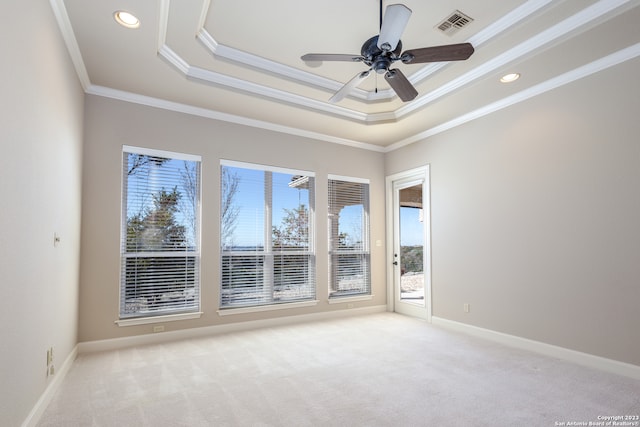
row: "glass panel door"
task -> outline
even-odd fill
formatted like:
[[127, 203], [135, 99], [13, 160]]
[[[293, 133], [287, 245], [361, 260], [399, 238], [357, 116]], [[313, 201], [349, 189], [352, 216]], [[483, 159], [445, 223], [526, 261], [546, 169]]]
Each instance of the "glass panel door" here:
[[399, 222], [400, 236], [398, 260], [400, 272], [399, 300], [403, 302], [424, 306], [425, 300], [424, 245], [424, 213], [422, 201], [422, 183], [405, 188], [399, 189]]
[[429, 235], [430, 229], [429, 188], [429, 168], [426, 166], [387, 177], [387, 198], [389, 213], [388, 236], [393, 245], [388, 253], [388, 258], [391, 262], [388, 278], [389, 282], [388, 296], [390, 309], [396, 312], [424, 319], [430, 322], [431, 316], [430, 253]]

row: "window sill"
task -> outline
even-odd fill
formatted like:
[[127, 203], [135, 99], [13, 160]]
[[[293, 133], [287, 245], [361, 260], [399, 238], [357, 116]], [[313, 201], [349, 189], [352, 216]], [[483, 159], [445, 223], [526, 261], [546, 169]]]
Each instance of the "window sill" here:
[[247, 307], [237, 308], [232, 308], [220, 309], [217, 311], [218, 315], [222, 316], [240, 314], [279, 310], [313, 306], [317, 305], [318, 301], [316, 300], [309, 301], [288, 303], [267, 305]]
[[200, 318], [204, 312], [195, 312], [193, 313], [183, 313], [171, 315], [162, 315], [150, 317], [137, 318], [127, 319], [123, 319], [115, 321], [114, 323], [121, 327], [140, 325], [156, 323], [163, 323], [167, 322]]
[[358, 295], [356, 296], [334, 297], [329, 297], [328, 302], [330, 304], [348, 303], [352, 302], [361, 301], [367, 301], [373, 299], [374, 295]]

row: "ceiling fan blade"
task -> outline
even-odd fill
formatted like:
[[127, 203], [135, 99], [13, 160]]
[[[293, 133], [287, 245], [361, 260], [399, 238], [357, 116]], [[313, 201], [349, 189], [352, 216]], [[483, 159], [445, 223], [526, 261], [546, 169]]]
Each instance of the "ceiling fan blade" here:
[[403, 102], [407, 102], [412, 100], [419, 94], [415, 88], [409, 81], [403, 73], [398, 69], [387, 70], [387, 72], [385, 75], [385, 79]]
[[329, 103], [336, 103], [342, 100], [365, 79], [369, 75], [371, 70], [369, 70], [359, 73], [348, 82], [329, 99]]
[[396, 4], [392, 5], [389, 5], [386, 9], [379, 36], [377, 46], [384, 51], [391, 51], [395, 50], [410, 17], [412, 12], [409, 8], [401, 4]]
[[360, 55], [338, 54], [327, 54], [309, 53], [302, 56], [301, 59], [304, 61], [337, 61], [356, 62], [361, 62], [364, 58]]
[[416, 63], [439, 62], [455, 61], [468, 59], [474, 52], [474, 47], [469, 43], [462, 43], [460, 44], [455, 44], [430, 47], [408, 50], [401, 54], [401, 58], [402, 62], [407, 64]]

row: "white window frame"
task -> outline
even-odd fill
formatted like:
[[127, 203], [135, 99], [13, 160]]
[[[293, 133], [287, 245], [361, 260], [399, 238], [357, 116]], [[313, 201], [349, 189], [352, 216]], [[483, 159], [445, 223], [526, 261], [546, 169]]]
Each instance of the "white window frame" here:
[[[202, 161], [201, 156], [197, 155], [173, 152], [168, 151], [123, 145], [121, 160], [122, 171], [121, 200], [121, 223], [120, 240], [121, 272], [119, 288], [119, 319], [115, 323], [120, 326], [128, 326], [198, 318], [202, 315], [201, 308], [200, 252], [201, 244], [200, 232], [201, 226], [201, 175]], [[172, 251], [154, 252], [130, 252], [126, 251], [127, 241], [127, 201], [128, 192], [127, 188], [128, 182], [126, 159], [129, 154], [136, 154], [178, 160], [197, 162], [197, 196], [195, 214], [194, 246], [192, 250], [170, 252]], [[145, 257], [152, 258], [157, 257], [186, 256], [194, 257], [194, 279], [195, 291], [194, 302], [191, 308], [180, 308], [141, 312], [127, 316], [124, 312], [125, 285], [126, 259], [133, 257]]]
[[[265, 187], [264, 191], [265, 203], [264, 234], [264, 250], [247, 252], [243, 251], [223, 250], [222, 233], [222, 217], [219, 221], [220, 231], [220, 295], [218, 304], [219, 308], [218, 314], [222, 316], [227, 315], [312, 306], [317, 304], [316, 296], [317, 290], [316, 266], [315, 229], [315, 173], [310, 171], [220, 159], [220, 176], [222, 176], [222, 167], [231, 167], [247, 169], [265, 172]], [[241, 304], [223, 304], [223, 293], [225, 284], [224, 269], [224, 256], [263, 257], [264, 285], [273, 287], [275, 270], [273, 260], [277, 255], [300, 255], [309, 257], [308, 273], [313, 289], [313, 295], [308, 298], [277, 301], [273, 299], [273, 288], [270, 299], [260, 302]], [[309, 189], [309, 211], [308, 250], [302, 251], [274, 251], [272, 245], [272, 222], [273, 188], [268, 177], [273, 173], [280, 173], [294, 175], [302, 175], [313, 179], [313, 184]]]
[[[339, 175], [329, 174], [327, 183], [328, 195], [328, 218], [327, 222], [328, 234], [328, 262], [329, 266], [328, 277], [328, 286], [329, 304], [352, 301], [372, 298], [371, 271], [370, 210], [370, 180], [361, 178]], [[339, 242], [335, 241], [336, 234], [339, 229], [339, 212], [332, 212], [333, 207], [332, 192], [331, 188], [334, 181], [340, 181], [350, 183], [367, 185], [366, 194], [363, 194], [362, 231], [362, 246], [360, 250], [342, 250], [337, 247]], [[336, 268], [334, 259], [342, 255], [354, 255], [363, 257], [365, 264], [362, 268], [364, 284], [364, 289], [357, 291], [339, 291], [338, 288], [336, 273]]]

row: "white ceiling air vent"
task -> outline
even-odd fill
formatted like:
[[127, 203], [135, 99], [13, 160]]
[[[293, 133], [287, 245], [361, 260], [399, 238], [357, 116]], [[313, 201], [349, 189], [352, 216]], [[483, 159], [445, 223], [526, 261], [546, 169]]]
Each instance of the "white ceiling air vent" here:
[[447, 17], [435, 27], [444, 33], [450, 36], [454, 34], [466, 26], [474, 20], [458, 10], [456, 10]]

